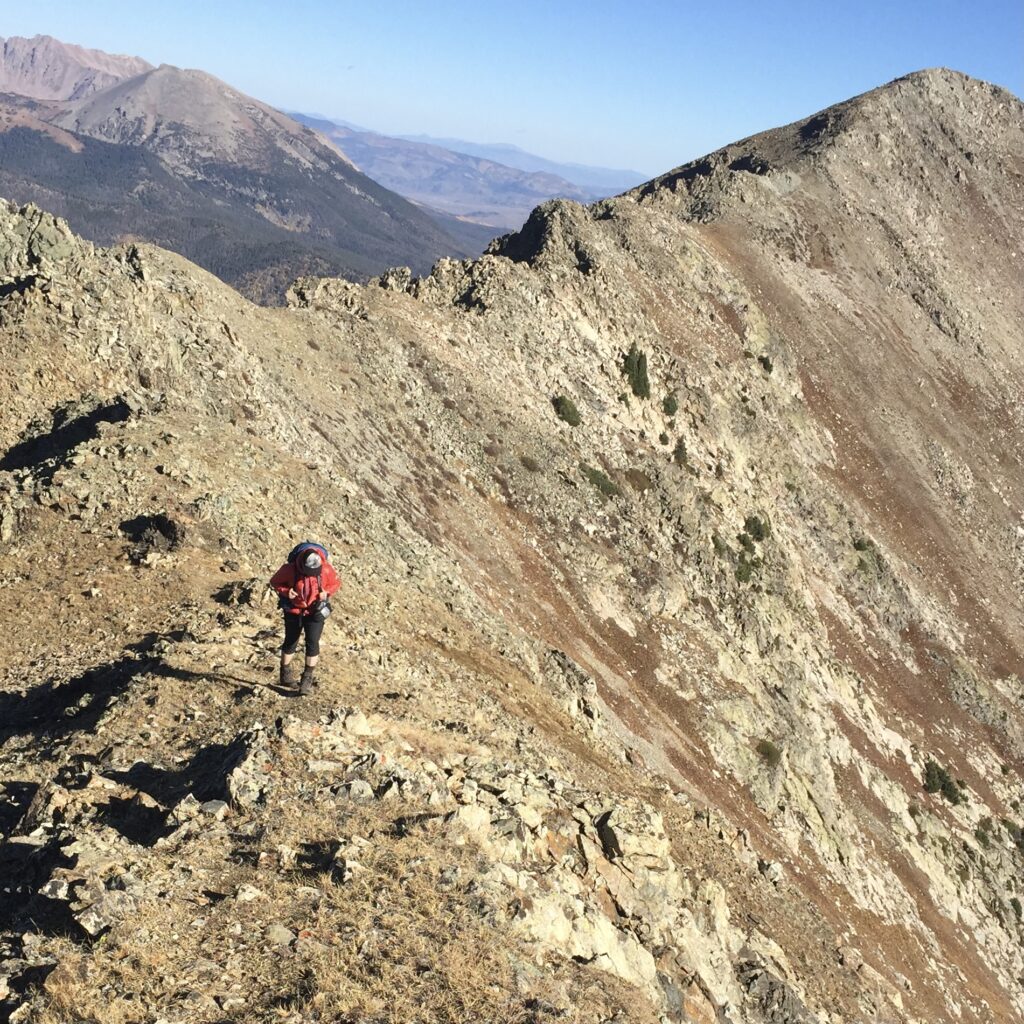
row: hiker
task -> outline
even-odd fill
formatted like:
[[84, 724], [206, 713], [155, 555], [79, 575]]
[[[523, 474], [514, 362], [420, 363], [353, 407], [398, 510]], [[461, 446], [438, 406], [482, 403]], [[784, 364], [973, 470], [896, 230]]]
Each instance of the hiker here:
[[[270, 580], [270, 585], [279, 595], [280, 605], [284, 612], [284, 641], [281, 648], [280, 681], [282, 686], [293, 686], [298, 681], [300, 695], [310, 695], [315, 684], [315, 669], [319, 656], [319, 642], [324, 624], [331, 611], [329, 599], [340, 588], [340, 581], [330, 562], [326, 547], [306, 540], [293, 548], [286, 561]], [[305, 665], [299, 681], [290, 669], [300, 635], [305, 632]]]

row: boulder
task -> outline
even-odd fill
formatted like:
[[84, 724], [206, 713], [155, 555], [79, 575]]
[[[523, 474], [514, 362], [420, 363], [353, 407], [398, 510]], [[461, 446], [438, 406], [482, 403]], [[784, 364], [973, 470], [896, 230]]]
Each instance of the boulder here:
[[269, 749], [266, 734], [261, 727], [255, 727], [239, 737], [233, 745], [227, 764], [226, 786], [230, 801], [235, 807], [242, 809], [263, 803], [273, 784], [270, 773], [273, 762]]

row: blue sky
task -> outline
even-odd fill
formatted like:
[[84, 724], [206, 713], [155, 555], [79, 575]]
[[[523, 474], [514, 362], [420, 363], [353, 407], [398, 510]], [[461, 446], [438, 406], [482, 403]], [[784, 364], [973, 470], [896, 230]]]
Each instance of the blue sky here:
[[49, 34], [70, 42], [211, 72], [246, 92], [280, 107], [327, 114], [391, 133], [425, 133], [487, 142], [510, 142], [550, 158], [660, 172], [733, 140], [801, 117], [921, 67], [946, 65], [1024, 93], [1024, 2], [1020, 0], [898, 0], [751, 2], [583, 0], [392, 0], [379, 4], [301, 0], [285, 3], [180, 0], [172, 4], [119, 0], [49, 0], [0, 15], [0, 36]]

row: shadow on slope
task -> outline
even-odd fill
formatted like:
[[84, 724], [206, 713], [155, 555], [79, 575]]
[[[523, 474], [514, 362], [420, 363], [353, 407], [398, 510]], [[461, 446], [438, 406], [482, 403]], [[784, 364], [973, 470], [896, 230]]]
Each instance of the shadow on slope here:
[[186, 764], [177, 769], [166, 769], [140, 761], [125, 770], [108, 770], [104, 772], [105, 777], [130, 786], [146, 794], [164, 806], [173, 806], [191, 793], [199, 802], [226, 797], [225, 777], [245, 750], [244, 740], [237, 738], [229, 743], [215, 743], [197, 750]]
[[52, 412], [52, 423], [49, 430], [35, 432], [9, 449], [0, 460], [0, 471], [12, 471], [31, 468], [43, 462], [54, 462], [42, 475], [48, 483], [56, 469], [77, 446], [96, 437], [101, 423], [118, 423], [127, 421], [131, 415], [131, 409], [123, 398], [119, 397], [106, 404], [95, 404], [91, 409], [89, 400], [56, 408]]
[[27, 842], [7, 842], [0, 846], [0, 876], [9, 881], [0, 890], [0, 921], [4, 922], [5, 928], [37, 934], [60, 935], [80, 941], [86, 937], [86, 933], [75, 920], [67, 903], [40, 895], [37, 890], [49, 880], [56, 869], [74, 866], [74, 858], [63, 851], [59, 842], [52, 839], [43, 845]]
[[29, 734], [37, 738], [59, 736], [93, 728], [112, 700], [125, 691], [135, 678], [151, 670], [158, 664], [157, 660], [147, 656], [159, 641], [167, 639], [165, 635], [149, 633], [137, 642], [126, 647], [123, 655], [117, 659], [91, 668], [63, 683], [43, 682], [24, 693], [0, 692], [0, 748], [14, 736]]

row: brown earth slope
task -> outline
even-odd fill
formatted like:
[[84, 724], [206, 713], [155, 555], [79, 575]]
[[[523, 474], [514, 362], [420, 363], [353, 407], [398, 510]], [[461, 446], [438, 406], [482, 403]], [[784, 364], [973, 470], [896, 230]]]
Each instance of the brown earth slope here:
[[[259, 309], [177, 256], [143, 245], [95, 251], [37, 209], [2, 211], [0, 488], [3, 829], [6, 1006], [14, 1020], [353, 1021], [1015, 1021], [1022, 1016], [1021, 827], [1024, 498], [1021, 439], [1024, 218], [1024, 110], [1013, 95], [950, 71], [926, 71], [710, 156], [592, 208], [552, 202], [477, 262], [442, 261], [426, 279], [395, 270], [368, 287], [314, 278], [296, 283], [287, 310]], [[276, 611], [260, 586], [292, 541], [308, 535], [328, 542], [343, 578], [317, 695], [302, 701], [275, 690]]]

